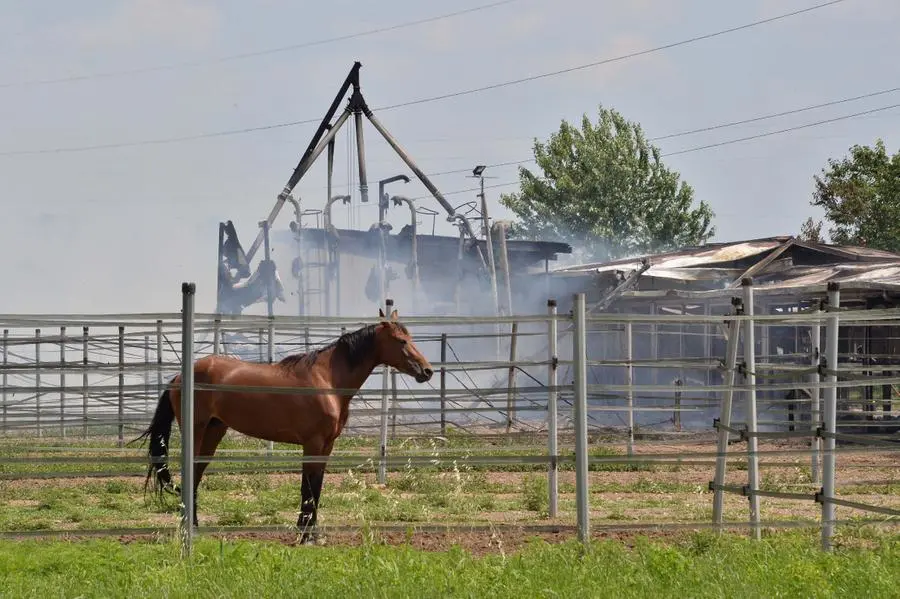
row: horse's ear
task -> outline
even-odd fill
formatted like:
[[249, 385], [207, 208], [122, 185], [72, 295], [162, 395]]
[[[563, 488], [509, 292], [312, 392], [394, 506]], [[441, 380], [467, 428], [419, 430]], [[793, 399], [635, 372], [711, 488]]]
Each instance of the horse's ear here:
[[384, 319], [385, 315], [382, 309], [380, 307], [379, 309], [379, 317]]
[[398, 312], [395, 308], [391, 314], [390, 320], [394, 321], [398, 320]]

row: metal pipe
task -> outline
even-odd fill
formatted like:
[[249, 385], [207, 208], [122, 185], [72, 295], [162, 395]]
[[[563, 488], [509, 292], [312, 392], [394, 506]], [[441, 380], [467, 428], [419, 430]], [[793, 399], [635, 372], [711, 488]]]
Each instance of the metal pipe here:
[[[821, 408], [821, 392], [819, 388], [820, 378], [818, 367], [821, 362], [821, 325], [817, 322], [810, 327], [810, 337], [811, 341], [810, 354], [811, 366], [817, 369], [809, 375], [812, 386], [810, 390], [811, 398], [811, 420], [810, 424], [812, 431], [816, 431], [821, 424], [822, 419]], [[816, 435], [812, 439], [811, 466], [811, 479], [813, 484], [821, 484], [820, 454], [822, 450], [822, 439]], [[816, 311], [817, 316], [821, 314], [821, 302]]]
[[548, 451], [550, 460], [548, 476], [549, 496], [548, 516], [554, 519], [558, 514], [558, 409], [557, 405], [558, 395], [557, 387], [558, 383], [558, 327], [556, 319], [557, 311], [557, 303], [555, 299], [549, 299], [547, 303], [550, 318], [548, 322], [548, 345], [549, 349], [548, 386]]
[[3, 368], [2, 375], [2, 382], [0, 382], [0, 386], [2, 386], [2, 421], [4, 435], [7, 431], [8, 405], [8, 395], [7, 391], [8, 377], [6, 370], [8, 363], [8, 353], [9, 333], [9, 329], [4, 329], [2, 337], [2, 364]]
[[365, 161], [365, 153], [362, 114], [361, 108], [356, 108], [354, 112], [356, 131], [357, 152], [359, 172], [359, 186], [361, 202], [368, 202], [368, 194], [367, 175]]
[[[446, 436], [446, 367], [442, 365], [440, 369], [440, 419], [441, 435]], [[440, 356], [441, 364], [446, 364], [447, 356], [447, 334], [442, 332], [440, 343]]]
[[[417, 214], [414, 201], [403, 196], [393, 196], [392, 201], [398, 206], [402, 203], [406, 203], [409, 207], [411, 219], [410, 225], [411, 227], [411, 260], [410, 265], [411, 267], [412, 297], [413, 302], [412, 309], [413, 314], [417, 312], [415, 302], [417, 297], [417, 293], [419, 278], [419, 274], [417, 248]], [[402, 175], [406, 180], [408, 183], [408, 177]]]
[[36, 425], [39, 438], [42, 436], [41, 415], [41, 374], [40, 363], [41, 331], [38, 327], [35, 331], [35, 385], [36, 393], [35, 397], [36, 419]]
[[264, 241], [264, 259], [266, 266], [266, 293], [267, 313], [268, 317], [272, 317], [274, 313], [274, 300], [273, 296], [274, 274], [274, 265], [271, 261], [269, 229], [269, 225], [268, 221], [261, 221], [259, 224], [262, 230]]
[[[351, 114], [350, 110], [345, 110], [309, 156], [308, 160], [298, 165], [298, 171], [300, 174], [297, 180], [307, 172], [314, 162], [345, 123]], [[266, 220], [271, 227], [292, 190], [293, 186], [285, 188], [279, 195], [273, 208]], [[246, 253], [247, 261], [251, 262], [263, 241], [263, 233], [261, 230], [252, 244]]]
[[218, 316], [214, 319], [213, 330], [213, 354], [217, 355], [221, 353], [221, 320]]
[[186, 557], [191, 554], [193, 541], [193, 523], [195, 515], [194, 490], [194, 357], [193, 335], [194, 331], [194, 308], [195, 284], [184, 282], [182, 286], [182, 337], [181, 436], [182, 454], [181, 459], [182, 545], [182, 555]]
[[[387, 184], [398, 181], [402, 181], [408, 184], [410, 180], [408, 176], [404, 174], [399, 174], [379, 181], [379, 212], [378, 223], [382, 222], [384, 219], [390, 202], [389, 197], [385, 194], [384, 189]], [[397, 201], [398, 196], [394, 196], [394, 201], [399, 205]]]
[[507, 311], [507, 315], [513, 315], [510, 265], [506, 240], [507, 230], [506, 222], [496, 222], [499, 245], [501, 269], [504, 271], [504, 284], [506, 289]]
[[761, 539], [759, 504], [759, 497], [756, 493], [759, 489], [759, 473], [758, 440], [756, 434], [758, 430], [755, 346], [754, 308], [754, 296], [752, 279], [746, 276], [741, 282], [743, 289], [743, 299], [745, 315], [751, 317], [744, 321], [744, 353], [745, 375], [747, 391], [747, 406], [746, 423], [748, 435], [748, 477], [750, 513], [750, 521], [755, 539]]
[[125, 327], [121, 325], [118, 328], [118, 423], [118, 447], [123, 448], [125, 443], [124, 434], [124, 374], [125, 352]]
[[60, 432], [62, 437], [66, 438], [65, 417], [66, 381], [65, 371], [66, 369], [66, 326], [60, 326], [60, 369], [59, 382], [60, 388], [59, 392], [60, 406], [59, 418], [60, 420]]
[[628, 412], [627, 413], [628, 438], [627, 443], [627, 456], [632, 457], [634, 453], [634, 391], [633, 387], [634, 383], [633, 348], [633, 326], [631, 320], [625, 323], [625, 336], [626, 384], [628, 388], [626, 399]]
[[516, 359], [517, 342], [518, 322], [513, 322], [512, 327], [510, 346], [509, 361], [511, 365], [508, 370], [507, 399], [507, 432], [510, 431], [515, 419], [515, 393], [516, 371], [515, 363]]
[[[302, 266], [302, 215], [300, 202], [291, 195], [288, 195], [286, 199], [294, 206], [294, 215], [293, 228], [296, 246], [295, 250], [297, 260], [301, 260]], [[305, 307], [303, 283], [304, 279], [301, 267], [298, 271], [296, 276], [297, 280], [297, 286], [298, 316], [303, 316], [305, 312]]]
[[[723, 390], [719, 421], [720, 426], [717, 432], [717, 453], [714, 480], [713, 497], [713, 523], [721, 533], [722, 529], [724, 505], [724, 491], [723, 486], [725, 481], [729, 433], [727, 428], [731, 426], [733, 395], [733, 388], [735, 377], [740, 330], [738, 320], [730, 320], [726, 328], [726, 346], [725, 369], [723, 377]], [[742, 303], [740, 298], [732, 298], [732, 314], [738, 314], [742, 311]]]
[[575, 413], [576, 505], [578, 538], [583, 544], [588, 544], [590, 537], [589, 507], [587, 405], [586, 314], [586, 300], [584, 292], [574, 295], [574, 325], [573, 344]]
[[835, 505], [832, 500], [835, 496], [835, 470], [836, 466], [835, 445], [837, 398], [838, 344], [839, 328], [840, 287], [838, 282], [829, 282], [827, 287], [828, 297], [828, 317], [826, 323], [826, 365], [827, 373], [826, 380], [829, 385], [824, 391], [824, 429], [826, 434], [824, 440], [822, 502], [822, 546], [826, 551], [831, 549], [834, 531]]
[[89, 340], [89, 327], [83, 325], [82, 340], [82, 413], [83, 437], [86, 438], [88, 434], [88, 413], [89, 383], [88, 378], [89, 356], [88, 342]]
[[[382, 136], [441, 205], [448, 214], [448, 221], [455, 219], [459, 219], [468, 235], [474, 242], [477, 238], [472, 227], [470, 222], [462, 215], [457, 215], [452, 207], [434, 185], [427, 176], [415, 163], [412, 159], [378, 120], [370, 110], [365, 114], [369, 120]], [[476, 244], [476, 249], [483, 266], [485, 265], [484, 258]]]
[[[389, 400], [388, 390], [389, 382], [389, 366], [382, 366], [382, 394], [381, 411], [380, 434], [380, 457], [378, 471], [378, 479], [379, 484], [385, 484], [386, 480], [386, 467], [388, 432]], [[390, 319], [393, 308], [393, 300], [388, 298], [384, 304], [385, 306], [384, 315], [386, 319]]]

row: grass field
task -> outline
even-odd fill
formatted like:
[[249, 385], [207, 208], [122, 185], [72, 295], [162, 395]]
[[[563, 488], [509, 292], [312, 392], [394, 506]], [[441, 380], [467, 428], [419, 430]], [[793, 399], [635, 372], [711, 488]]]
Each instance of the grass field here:
[[[435, 459], [433, 464], [399, 467], [389, 472], [386, 486], [377, 484], [373, 464], [362, 458], [357, 466], [329, 467], [321, 500], [320, 522], [325, 525], [464, 523], [487, 525], [575, 524], [575, 480], [570, 463], [561, 468], [559, 516], [550, 520], [545, 464], [514, 464], [496, 465], [471, 463], [468, 456], [541, 455], [546, 449], [526, 439], [489, 440], [452, 436], [438, 443], [428, 438], [398, 440], [390, 447], [390, 455], [417, 455]], [[0, 441], [0, 532], [71, 531], [110, 528], [172, 529], [177, 522], [175, 497], [160, 505], [143, 493], [144, 455], [137, 447], [116, 451], [112, 440], [7, 439]], [[636, 446], [639, 454], [679, 453], [685, 458], [661, 463], [594, 463], [590, 477], [591, 519], [599, 526], [710, 523], [712, 495], [707, 486], [713, 471], [712, 458], [702, 454], [715, 449], [708, 440], [644, 442]], [[298, 464], [279, 463], [279, 471], [252, 471], [274, 465], [261, 463], [213, 463], [199, 491], [199, 514], [201, 526], [291, 526], [296, 520], [300, 496], [299, 473], [283, 471]], [[896, 452], [869, 450], [842, 453], [838, 459], [837, 494], [855, 502], [900, 508], [900, 475]], [[819, 486], [812, 483], [808, 455], [763, 455], [760, 486], [765, 490], [809, 494], [807, 499], [762, 498], [762, 520], [818, 522], [821, 506], [810, 499]], [[374, 440], [345, 437], [336, 450], [358, 456], [375, 455]], [[737, 494], [726, 494], [726, 519], [747, 522], [748, 500]], [[729, 464], [728, 484], [746, 484], [746, 458], [737, 447]], [[591, 455], [618, 458], [625, 452], [620, 442], [596, 440], [591, 447]], [[223, 445], [225, 450], [242, 451], [261, 447], [255, 441], [236, 436]], [[760, 443], [763, 452], [803, 449], [801, 443]], [[838, 519], [869, 518], [869, 514], [839, 506]], [[93, 461], [101, 457], [132, 460], [104, 463]], [[30, 458], [50, 459], [52, 455], [59, 462], [29, 462]]]
[[126, 544], [111, 540], [0, 542], [0, 596], [21, 598], [88, 597], [385, 597], [698, 597], [897, 597], [900, 589], [900, 545], [896, 538], [870, 537], [866, 548], [844, 548], [828, 554], [820, 551], [812, 534], [779, 533], [756, 542], [728, 535], [692, 534], [665, 543], [637, 538], [628, 546], [618, 541], [597, 541], [586, 551], [576, 542], [549, 544], [536, 539], [514, 553], [498, 551], [479, 556], [455, 547], [440, 551], [424, 551], [408, 545], [388, 546], [371, 540], [354, 547], [289, 547], [282, 544], [208, 539], [197, 542], [192, 560], [183, 562], [175, 542], [137, 542]]

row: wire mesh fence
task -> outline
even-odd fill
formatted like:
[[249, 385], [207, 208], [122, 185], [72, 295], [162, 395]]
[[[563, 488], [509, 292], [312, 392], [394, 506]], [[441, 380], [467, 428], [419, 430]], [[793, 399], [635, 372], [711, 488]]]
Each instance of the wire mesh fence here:
[[[608, 530], [710, 528], [760, 529], [803, 526], [822, 529], [829, 544], [837, 526], [891, 524], [900, 513], [897, 456], [900, 313], [895, 310], [840, 311], [821, 305], [755, 315], [738, 299], [720, 313], [692, 314], [689, 306], [655, 313], [585, 315], [580, 353], [575, 315], [550, 313], [499, 318], [404, 318], [404, 323], [437, 374], [425, 385], [388, 368], [377, 368], [352, 401], [347, 426], [330, 458], [322, 502], [323, 526], [518, 527], [588, 533]], [[4, 535], [172, 530], [179, 523], [172, 510], [141, 499], [140, 489], [147, 466], [146, 450], [127, 443], [146, 428], [162, 392], [182, 367], [182, 319], [180, 314], [3, 316], [0, 489], [8, 497], [0, 519]], [[304, 459], [301, 448], [228, 433], [199, 489], [200, 530], [283, 531], [300, 504], [299, 475]], [[343, 333], [373, 322], [367, 319], [228, 317], [198, 313], [193, 326], [194, 358], [216, 353], [265, 364], [327, 346]], [[584, 393], [584, 459], [579, 458], [578, 394]], [[181, 446], [176, 433], [169, 458], [177, 465]], [[63, 489], [81, 489], [68, 503], [58, 499]], [[212, 390], [198, 383], [195, 394]]]

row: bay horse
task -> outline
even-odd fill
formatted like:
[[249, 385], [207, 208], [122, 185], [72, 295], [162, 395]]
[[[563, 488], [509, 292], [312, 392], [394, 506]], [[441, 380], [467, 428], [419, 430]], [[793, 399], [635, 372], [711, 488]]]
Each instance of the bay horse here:
[[[195, 383], [255, 387], [293, 387], [306, 391], [298, 394], [235, 390], [194, 390], [194, 456], [211, 457], [229, 428], [258, 439], [301, 445], [305, 456], [329, 456], [348, 419], [350, 401], [376, 367], [386, 364], [424, 384], [433, 376], [432, 367], [413, 342], [407, 328], [399, 322], [396, 309], [387, 320], [379, 309], [380, 322], [344, 334], [328, 346], [303, 354], [292, 355], [272, 364], [246, 362], [235, 357], [212, 355], [197, 360], [194, 365]], [[180, 373], [161, 395], [149, 427], [135, 441], [149, 437], [148, 456], [150, 460], [145, 487], [151, 480], [156, 492], [179, 493], [178, 487], [173, 485], [166, 461], [172, 421], [176, 418], [181, 428]], [[326, 464], [303, 462], [301, 482], [301, 504], [297, 525], [304, 543], [310, 542], [315, 526]], [[195, 463], [194, 490], [194, 526], [198, 525], [196, 506], [197, 489], [208, 462]]]

